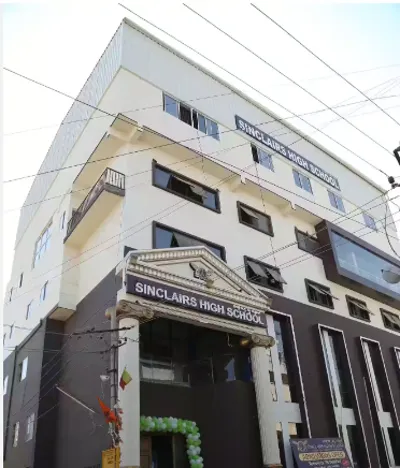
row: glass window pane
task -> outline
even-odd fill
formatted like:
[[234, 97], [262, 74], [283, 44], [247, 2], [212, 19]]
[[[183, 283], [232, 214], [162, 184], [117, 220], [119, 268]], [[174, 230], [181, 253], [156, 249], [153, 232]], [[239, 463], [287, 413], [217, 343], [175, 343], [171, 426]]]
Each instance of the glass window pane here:
[[198, 128], [200, 132], [206, 133], [206, 121], [205, 117], [201, 114], [198, 114]]
[[300, 173], [301, 178], [301, 182], [303, 186], [304, 190], [308, 191], [309, 193], [313, 193], [310, 179], [307, 177], [301, 174]]
[[345, 210], [342, 198], [338, 197], [337, 198], [338, 209], [343, 212], [345, 212]]
[[333, 245], [335, 246], [339, 264], [343, 268], [365, 279], [377, 284], [400, 295], [400, 283], [389, 283], [385, 281], [382, 275], [382, 270], [387, 271], [398, 271], [398, 267], [375, 254], [367, 250], [333, 231], [332, 233]]
[[297, 171], [293, 170], [293, 174], [295, 182], [295, 183], [298, 187], [302, 188], [302, 184], [300, 179], [300, 175]]
[[156, 228], [155, 237], [155, 248], [168, 248], [172, 247], [172, 245], [173, 233], [170, 231], [157, 226]]
[[171, 115], [178, 117], [178, 103], [172, 98], [167, 95], [164, 95], [164, 111], [165, 111]]
[[211, 136], [217, 140], [219, 140], [219, 138], [218, 125], [213, 121], [209, 119], [207, 119], [207, 134]]
[[155, 167], [154, 172], [154, 178], [155, 184], [161, 187], [166, 188], [167, 188], [171, 177], [171, 175], [160, 168], [159, 167]]

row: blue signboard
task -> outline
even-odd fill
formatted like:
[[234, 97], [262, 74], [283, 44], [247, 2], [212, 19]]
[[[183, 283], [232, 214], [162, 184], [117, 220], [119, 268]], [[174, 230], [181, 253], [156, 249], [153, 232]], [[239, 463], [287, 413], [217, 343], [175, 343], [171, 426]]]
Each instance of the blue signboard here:
[[327, 467], [332, 468], [353, 468], [353, 467], [342, 439], [338, 438], [315, 438], [311, 439], [293, 439], [290, 441], [294, 457], [298, 468], [323, 468]]

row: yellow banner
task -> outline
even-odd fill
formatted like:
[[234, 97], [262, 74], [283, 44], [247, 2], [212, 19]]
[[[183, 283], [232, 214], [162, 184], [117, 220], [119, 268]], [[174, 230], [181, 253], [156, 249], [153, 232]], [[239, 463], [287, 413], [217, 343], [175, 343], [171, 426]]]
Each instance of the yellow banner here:
[[312, 461], [333, 460], [335, 459], [339, 460], [344, 459], [346, 455], [343, 451], [333, 451], [329, 452], [320, 452], [304, 453], [300, 453], [298, 458], [302, 461]]
[[120, 468], [120, 448], [119, 447], [106, 450], [102, 452], [102, 468]]

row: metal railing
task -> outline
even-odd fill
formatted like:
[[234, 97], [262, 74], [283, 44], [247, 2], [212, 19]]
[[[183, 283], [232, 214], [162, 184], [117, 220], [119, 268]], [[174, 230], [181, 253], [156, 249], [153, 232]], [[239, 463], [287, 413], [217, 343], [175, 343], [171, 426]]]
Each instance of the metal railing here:
[[98, 180], [87, 195], [79, 207], [73, 211], [73, 214], [67, 225], [67, 232], [66, 239], [70, 235], [82, 219], [99, 196], [104, 190], [122, 196], [125, 194], [125, 175], [107, 167]]

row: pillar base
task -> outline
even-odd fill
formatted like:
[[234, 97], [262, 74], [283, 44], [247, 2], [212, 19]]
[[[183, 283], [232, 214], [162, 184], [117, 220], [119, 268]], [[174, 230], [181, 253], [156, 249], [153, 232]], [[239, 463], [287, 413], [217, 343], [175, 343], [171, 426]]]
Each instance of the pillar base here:
[[267, 464], [269, 465], [264, 465], [264, 468], [283, 468], [283, 465], [279, 464]]

